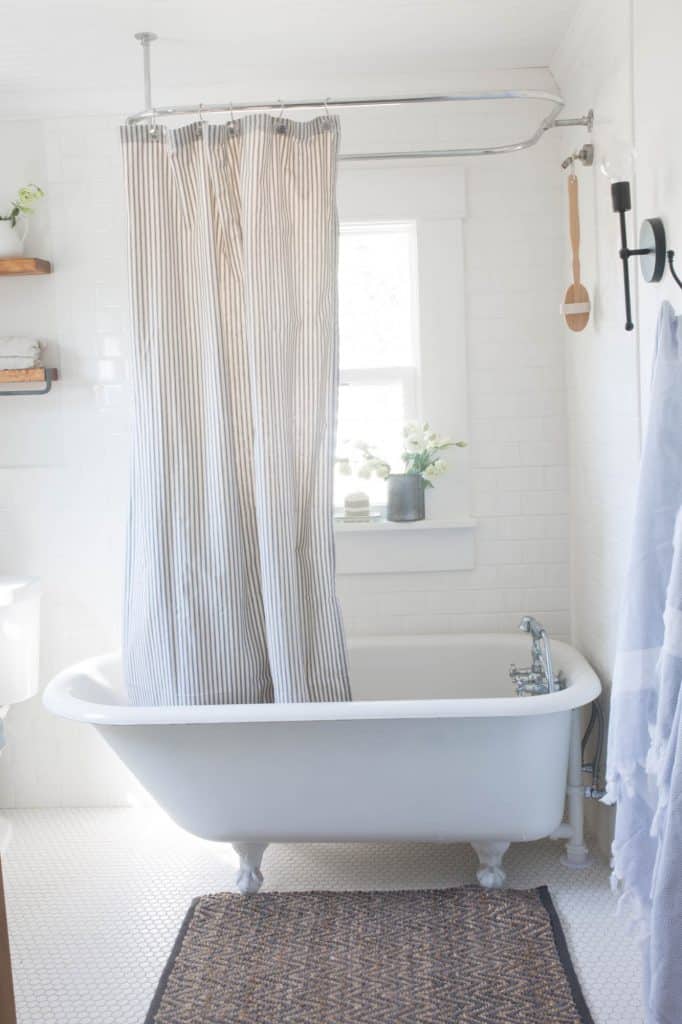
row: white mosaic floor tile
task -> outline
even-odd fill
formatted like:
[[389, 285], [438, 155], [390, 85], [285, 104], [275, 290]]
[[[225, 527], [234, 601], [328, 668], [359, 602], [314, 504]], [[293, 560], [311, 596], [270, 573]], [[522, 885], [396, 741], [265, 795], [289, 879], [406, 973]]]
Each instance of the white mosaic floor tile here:
[[[229, 847], [199, 840], [182, 832], [157, 811], [146, 808], [4, 811], [13, 823], [13, 837], [3, 857], [19, 1024], [141, 1024], [183, 916], [193, 896], [231, 888], [236, 858]], [[578, 976], [597, 1024], [642, 1024], [638, 954], [624, 918], [616, 916], [605, 863], [599, 860], [583, 871], [569, 871], [559, 865], [559, 846], [548, 841], [512, 847], [505, 861], [511, 886], [520, 888], [548, 884], [561, 916]], [[286, 845], [269, 847], [264, 860], [266, 889], [383, 889], [458, 885], [474, 879], [475, 857], [467, 846], [397, 843], [393, 844]]]

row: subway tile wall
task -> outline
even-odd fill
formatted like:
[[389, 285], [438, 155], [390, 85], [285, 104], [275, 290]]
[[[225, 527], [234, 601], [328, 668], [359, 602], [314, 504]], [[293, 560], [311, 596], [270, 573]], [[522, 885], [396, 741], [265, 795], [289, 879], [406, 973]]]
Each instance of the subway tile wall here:
[[[43, 184], [48, 197], [32, 228], [30, 249], [55, 261], [52, 278], [0, 282], [0, 333], [39, 333], [50, 342], [49, 355], [63, 378], [48, 398], [0, 399], [0, 573], [37, 574], [43, 580], [42, 683], [67, 664], [118, 645], [126, 509], [130, 406], [127, 380], [129, 347], [123, 186], [116, 119], [88, 117], [4, 124], [0, 185], [5, 192], [30, 179]], [[556, 171], [556, 145], [548, 137], [532, 152], [466, 163], [465, 261], [472, 482], [471, 513], [478, 519], [475, 569], [463, 572], [339, 577], [339, 591], [350, 635], [514, 630], [522, 613], [537, 614], [559, 638], [569, 634], [567, 454], [563, 338], [557, 307], [565, 285], [563, 183]], [[36, 699], [12, 709], [7, 723], [8, 745], [0, 763], [0, 806], [119, 805], [139, 798], [136, 784], [90, 728], [51, 718]]]

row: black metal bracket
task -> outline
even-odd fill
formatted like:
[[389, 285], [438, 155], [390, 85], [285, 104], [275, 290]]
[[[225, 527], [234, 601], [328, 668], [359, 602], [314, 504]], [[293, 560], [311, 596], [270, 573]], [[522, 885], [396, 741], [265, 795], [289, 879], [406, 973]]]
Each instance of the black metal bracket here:
[[[612, 207], [619, 217], [621, 246], [619, 252], [619, 256], [622, 262], [626, 320], [624, 330], [631, 331], [633, 327], [629, 270], [629, 261], [631, 257], [639, 257], [641, 269], [645, 282], [659, 282], [664, 274], [666, 263], [666, 237], [663, 223], [660, 218], [651, 218], [644, 221], [641, 226], [639, 239], [641, 247], [634, 249], [627, 245], [627, 231], [626, 214], [631, 208], [630, 182], [624, 181], [611, 183]], [[671, 250], [667, 255], [669, 265], [675, 281], [682, 287], [682, 283], [673, 269], [674, 254]]]
[[626, 214], [631, 208], [631, 200], [630, 183], [626, 181], [612, 183], [611, 189], [613, 211], [619, 215], [621, 247], [620, 245], [619, 255], [622, 262], [626, 320], [625, 325], [625, 331], [631, 331], [635, 327], [632, 318], [630, 281], [629, 272], [629, 259], [638, 253], [627, 246], [627, 231]]

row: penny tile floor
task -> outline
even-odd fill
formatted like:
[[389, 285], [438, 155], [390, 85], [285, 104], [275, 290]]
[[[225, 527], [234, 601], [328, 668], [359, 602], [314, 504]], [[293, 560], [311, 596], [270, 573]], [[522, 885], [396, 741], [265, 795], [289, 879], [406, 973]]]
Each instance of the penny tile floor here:
[[[12, 836], [3, 857], [19, 1024], [141, 1024], [180, 924], [193, 896], [231, 889], [236, 859], [230, 847], [197, 839], [182, 832], [156, 809], [125, 808], [3, 811], [12, 824]], [[546, 841], [512, 847], [505, 860], [510, 885], [519, 888], [548, 884], [561, 916], [576, 969], [596, 1024], [642, 1024], [638, 954], [624, 918], [616, 915], [616, 901], [609, 888], [607, 863], [599, 859], [583, 871], [570, 871], [559, 865], [559, 845]], [[473, 881], [476, 859], [468, 846], [407, 843], [386, 844], [276, 845], [268, 849], [263, 863], [266, 889], [381, 889], [461, 885]]]

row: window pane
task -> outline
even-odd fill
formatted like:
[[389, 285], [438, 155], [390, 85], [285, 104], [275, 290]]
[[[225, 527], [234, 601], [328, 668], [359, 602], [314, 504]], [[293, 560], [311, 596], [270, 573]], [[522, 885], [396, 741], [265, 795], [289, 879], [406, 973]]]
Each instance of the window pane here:
[[[339, 396], [338, 432], [337, 453], [339, 457], [353, 456], [357, 453], [352, 446], [356, 440], [364, 441], [376, 449], [376, 454], [397, 470], [400, 464], [402, 433], [405, 417], [405, 401], [403, 381], [395, 380], [384, 383], [358, 384], [346, 384], [341, 386]], [[335, 505], [342, 507], [346, 494], [359, 490], [368, 494], [372, 505], [386, 505], [386, 482], [374, 476], [368, 479], [344, 475], [337, 471], [335, 481]]]
[[414, 338], [415, 308], [415, 276], [413, 270], [416, 235], [414, 224], [345, 226], [341, 227], [339, 258], [339, 292], [340, 364], [342, 369], [416, 365]]

